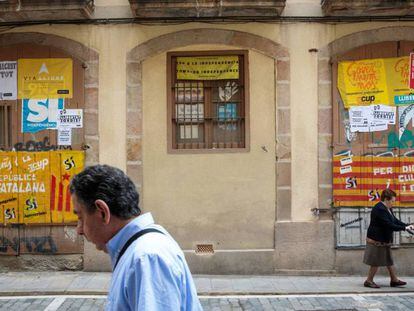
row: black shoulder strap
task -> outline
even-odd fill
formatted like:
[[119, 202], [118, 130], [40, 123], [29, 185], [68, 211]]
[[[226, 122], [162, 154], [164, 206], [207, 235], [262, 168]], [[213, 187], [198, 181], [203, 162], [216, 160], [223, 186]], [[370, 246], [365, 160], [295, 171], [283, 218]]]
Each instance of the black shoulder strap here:
[[163, 234], [165, 234], [163, 232], [154, 228], [147, 228], [149, 229], [144, 229], [134, 234], [125, 244], [121, 250], [118, 256], [114, 266], [113, 271], [115, 271], [117, 265], [120, 259], [125, 252], [132, 243], [139, 238], [147, 233], [153, 232], [157, 232]]

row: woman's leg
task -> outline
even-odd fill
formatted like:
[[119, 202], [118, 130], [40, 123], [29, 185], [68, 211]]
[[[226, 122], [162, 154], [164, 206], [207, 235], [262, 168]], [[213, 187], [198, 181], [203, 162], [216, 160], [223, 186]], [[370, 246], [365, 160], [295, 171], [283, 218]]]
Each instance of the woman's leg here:
[[370, 266], [370, 268], [368, 272], [367, 280], [365, 281], [372, 282], [373, 282], [374, 277], [377, 271], [378, 271], [378, 267], [376, 266]]
[[398, 282], [398, 279], [396, 275], [394, 266], [387, 266], [387, 270], [388, 270], [391, 281], [392, 282]]

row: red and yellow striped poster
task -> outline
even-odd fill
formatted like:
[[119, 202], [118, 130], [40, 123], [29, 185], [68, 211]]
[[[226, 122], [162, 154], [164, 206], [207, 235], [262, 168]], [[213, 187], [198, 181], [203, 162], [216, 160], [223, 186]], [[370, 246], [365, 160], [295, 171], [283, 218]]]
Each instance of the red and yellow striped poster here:
[[389, 188], [393, 190], [397, 193], [397, 200], [395, 206], [404, 207], [414, 206], [414, 158], [408, 157], [392, 157], [370, 156], [333, 156], [333, 198], [335, 207], [372, 207], [379, 201], [381, 192], [384, 188]]

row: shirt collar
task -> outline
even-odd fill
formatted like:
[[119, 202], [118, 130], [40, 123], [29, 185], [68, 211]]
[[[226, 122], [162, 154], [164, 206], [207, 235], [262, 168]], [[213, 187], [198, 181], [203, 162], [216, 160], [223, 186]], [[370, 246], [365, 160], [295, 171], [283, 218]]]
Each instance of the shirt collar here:
[[122, 248], [126, 243], [129, 239], [131, 237], [136, 233], [142, 230], [150, 225], [154, 224], [153, 218], [150, 212], [148, 212], [137, 217], [132, 220], [126, 225], [114, 236], [106, 243], [106, 246], [111, 259], [112, 267], [113, 267]]

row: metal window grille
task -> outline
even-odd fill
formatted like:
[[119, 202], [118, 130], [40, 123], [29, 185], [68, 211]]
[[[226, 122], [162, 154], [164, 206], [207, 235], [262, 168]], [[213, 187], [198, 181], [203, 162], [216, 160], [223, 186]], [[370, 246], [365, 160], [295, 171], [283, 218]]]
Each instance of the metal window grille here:
[[[344, 207], [336, 209], [335, 217], [335, 225], [336, 247], [339, 248], [363, 248], [366, 244], [366, 234], [370, 221], [370, 216], [371, 208], [359, 208], [353, 207], [349, 208]], [[394, 232], [393, 243], [394, 247], [406, 245], [413, 246], [414, 244], [414, 237], [405, 231]], [[402, 221], [406, 223], [410, 223], [414, 222], [414, 208], [394, 208], [393, 210], [395, 215]]]
[[0, 105], [0, 149], [7, 150], [10, 148], [11, 142], [12, 124], [11, 115], [12, 117], [11, 110], [11, 106], [9, 105]]
[[[170, 108], [171, 113], [172, 149], [214, 149], [245, 148], [246, 142], [245, 138], [246, 118], [245, 82], [244, 61], [245, 55], [238, 55], [239, 59], [239, 79], [219, 80], [178, 80], [176, 77], [176, 56], [171, 57], [171, 93], [170, 95], [172, 108]], [[179, 56], [189, 56], [185, 54]]]

